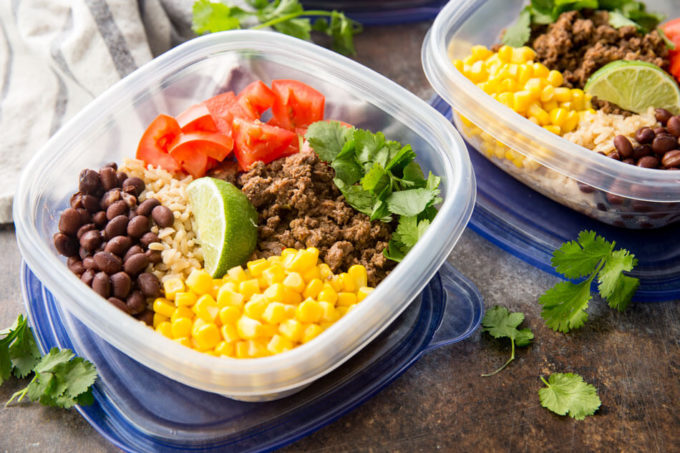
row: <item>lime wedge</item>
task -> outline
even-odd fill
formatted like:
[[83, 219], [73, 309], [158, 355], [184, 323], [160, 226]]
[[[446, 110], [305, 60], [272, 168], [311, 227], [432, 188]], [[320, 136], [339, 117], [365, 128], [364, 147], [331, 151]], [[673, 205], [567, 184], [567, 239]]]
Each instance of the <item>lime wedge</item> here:
[[257, 225], [258, 213], [245, 195], [237, 188], [230, 183], [215, 178], [206, 177], [195, 180], [188, 185], [187, 193], [194, 216], [197, 236], [204, 259], [204, 269], [212, 274], [213, 278], [220, 278], [232, 267], [242, 264], [248, 258], [255, 248], [257, 241]]
[[626, 110], [638, 113], [644, 113], [649, 107], [664, 108], [675, 114], [680, 114], [680, 89], [674, 79], [658, 66], [647, 62], [618, 60], [604, 66], [591, 75], [584, 88], [586, 92], [601, 99], [611, 102]]

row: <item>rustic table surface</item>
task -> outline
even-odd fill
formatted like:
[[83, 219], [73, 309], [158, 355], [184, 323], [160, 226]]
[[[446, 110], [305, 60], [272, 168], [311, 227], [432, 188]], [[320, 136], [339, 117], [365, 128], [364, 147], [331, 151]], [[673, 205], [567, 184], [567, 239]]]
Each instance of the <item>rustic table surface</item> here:
[[[510, 355], [509, 345], [476, 332], [466, 341], [428, 353], [393, 383], [358, 408], [329, 425], [281, 450], [286, 451], [595, 451], [642, 451], [663, 452], [680, 451], [680, 306], [678, 302], [634, 304], [624, 313], [615, 312], [599, 301], [591, 302], [589, 321], [581, 330], [565, 335], [548, 330], [541, 318], [537, 297], [558, 280], [534, 268], [494, 246], [467, 229], [448, 260], [475, 283], [482, 294], [487, 308], [498, 304], [526, 313], [526, 322], [537, 338], [532, 346], [517, 350], [517, 359], [499, 375], [483, 378], [480, 374], [497, 368]], [[117, 451], [74, 410], [51, 409], [33, 403], [0, 407], [0, 452], [41, 452], [45, 451], [94, 452]], [[368, 27], [356, 40], [357, 60], [403, 86], [426, 100], [433, 94], [421, 68], [420, 57], [421, 45], [430, 22], [388, 27]], [[576, 372], [596, 386], [603, 404], [596, 415], [583, 421], [557, 416], [540, 406], [537, 391], [542, 386], [539, 377], [555, 372]], [[0, 226], [0, 327], [8, 326], [24, 308], [19, 283], [20, 256], [12, 226]], [[11, 380], [0, 388], [0, 404], [26, 383]]]

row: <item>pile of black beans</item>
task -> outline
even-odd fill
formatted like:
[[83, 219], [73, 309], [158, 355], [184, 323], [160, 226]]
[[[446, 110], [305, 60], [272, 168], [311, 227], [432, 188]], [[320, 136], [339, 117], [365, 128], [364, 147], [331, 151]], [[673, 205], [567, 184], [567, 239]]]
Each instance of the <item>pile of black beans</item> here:
[[608, 156], [623, 162], [645, 168], [672, 170], [680, 170], [680, 115], [674, 115], [665, 109], [657, 108], [654, 115], [661, 126], [654, 128], [644, 127], [636, 131], [635, 139], [638, 143], [635, 147], [627, 137], [619, 135], [614, 138], [615, 151]]
[[125, 172], [118, 172], [116, 163], [109, 163], [98, 171], [86, 169], [79, 174], [79, 191], [71, 197], [70, 207], [63, 211], [58, 224], [59, 232], [53, 236], [54, 246], [60, 254], [66, 256], [69, 269], [96, 292], [121, 310], [151, 325], [154, 313], [148, 309], [147, 299], [159, 297], [161, 285], [156, 275], [145, 271], [149, 263], [161, 262], [160, 252], [147, 249], [148, 245], [159, 240], [156, 234], [150, 231], [153, 221], [160, 227], [171, 226], [174, 221], [173, 212], [154, 198], [149, 198], [138, 204], [138, 198], [145, 188], [145, 183], [138, 177], [129, 177]]

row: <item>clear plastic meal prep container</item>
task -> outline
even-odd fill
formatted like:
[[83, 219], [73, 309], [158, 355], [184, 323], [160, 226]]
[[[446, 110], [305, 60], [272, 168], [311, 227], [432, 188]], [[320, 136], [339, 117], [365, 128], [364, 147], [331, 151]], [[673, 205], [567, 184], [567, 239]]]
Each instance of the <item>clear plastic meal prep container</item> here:
[[[452, 250], [469, 219], [474, 204], [475, 180], [465, 146], [452, 124], [421, 99], [382, 76], [341, 55], [297, 39], [265, 31], [231, 31], [196, 38], [151, 61], [101, 95], [68, 123], [41, 149], [24, 170], [15, 198], [14, 215], [18, 245], [29, 267], [63, 307], [103, 339], [137, 361], [166, 376], [196, 388], [246, 400], [263, 400], [281, 397], [298, 390], [342, 364], [374, 338], [402, 312], [430, 280]], [[83, 168], [98, 168], [108, 162], [133, 156], [143, 130], [160, 113], [176, 115], [191, 105], [226, 90], [238, 91], [257, 78], [267, 83], [280, 78], [297, 79], [326, 94], [326, 119], [340, 119], [360, 127], [383, 132], [387, 138], [412, 144], [423, 170], [441, 176], [441, 195], [444, 199], [431, 226], [415, 247], [367, 299], [314, 340], [291, 351], [274, 356], [255, 359], [218, 358], [186, 348], [166, 338], [122, 312], [95, 293], [70, 272], [51, 243], [61, 211], [68, 206], [70, 195], [77, 191], [78, 175]]]
[[[448, 4], [437, 16], [423, 43], [422, 62], [426, 76], [438, 94], [450, 104], [454, 111], [454, 121], [458, 129], [469, 142], [496, 165], [535, 190], [562, 204], [608, 224], [629, 228], [651, 228], [664, 226], [680, 219], [680, 172], [640, 168], [614, 160], [572, 143], [538, 126], [487, 95], [453, 66], [452, 59], [468, 56], [473, 45], [481, 44], [489, 47], [500, 41], [501, 31], [513, 24], [526, 2], [522, 0], [459, 0]], [[678, 15], [677, 2], [651, 0], [645, 2], [649, 11], [660, 12], [671, 18]]]

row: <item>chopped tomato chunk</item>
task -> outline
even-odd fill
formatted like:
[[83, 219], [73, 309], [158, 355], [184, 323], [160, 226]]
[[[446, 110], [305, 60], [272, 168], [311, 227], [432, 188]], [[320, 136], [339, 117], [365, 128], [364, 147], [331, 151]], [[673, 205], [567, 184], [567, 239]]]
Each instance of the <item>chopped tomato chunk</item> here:
[[136, 154], [136, 158], [154, 166], [158, 166], [170, 172], [179, 172], [181, 169], [177, 162], [168, 154], [168, 150], [172, 142], [175, 141], [181, 132], [180, 126], [174, 118], [160, 113], [149, 125], [140, 140]]
[[231, 109], [236, 97], [232, 90], [212, 97], [203, 102], [203, 103], [212, 116], [219, 131], [226, 135], [231, 135], [231, 126], [233, 115]]
[[266, 163], [270, 162], [291, 152], [288, 148], [294, 140], [297, 140], [297, 135], [293, 132], [271, 125], [257, 121], [253, 122], [239, 118], [235, 118], [233, 122], [234, 138], [234, 151], [238, 161], [240, 169], [244, 171], [248, 170], [255, 161], [262, 161]]
[[305, 128], [314, 122], [322, 120], [324, 115], [325, 99], [324, 95], [313, 88], [301, 82], [294, 80], [275, 80], [271, 82], [272, 90], [276, 96], [273, 103], [272, 110], [273, 117], [272, 124], [291, 130], [298, 128]]
[[179, 148], [186, 148], [185, 152], [191, 151], [200, 152], [211, 158], [221, 161], [227, 157], [231, 152], [233, 148], [233, 140], [231, 136], [227, 136], [223, 134], [214, 132], [193, 132], [181, 134], [179, 137], [171, 146], [170, 151], [171, 156]]
[[214, 132], [218, 130], [216, 123], [207, 106], [202, 103], [193, 105], [176, 117], [178, 123], [183, 132], [207, 131]]

